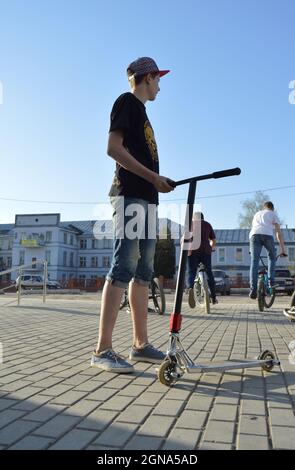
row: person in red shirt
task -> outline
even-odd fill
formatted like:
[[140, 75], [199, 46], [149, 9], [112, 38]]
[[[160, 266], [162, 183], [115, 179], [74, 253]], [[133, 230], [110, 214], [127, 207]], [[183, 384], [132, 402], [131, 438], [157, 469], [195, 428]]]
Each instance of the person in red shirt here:
[[193, 290], [193, 287], [199, 263], [203, 263], [206, 269], [212, 302], [214, 304], [218, 303], [216, 298], [214, 277], [212, 271], [211, 258], [211, 254], [216, 244], [216, 237], [213, 229], [210, 223], [204, 220], [204, 215], [200, 212], [195, 212], [193, 219], [193, 238], [194, 242], [193, 244], [199, 247], [196, 249], [192, 249], [188, 251], [188, 301], [190, 307], [195, 308], [195, 302]]

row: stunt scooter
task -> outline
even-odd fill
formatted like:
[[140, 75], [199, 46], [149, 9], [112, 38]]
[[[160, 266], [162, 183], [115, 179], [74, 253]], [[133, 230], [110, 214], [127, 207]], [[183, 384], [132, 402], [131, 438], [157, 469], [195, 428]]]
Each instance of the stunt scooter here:
[[187, 202], [185, 226], [185, 231], [181, 247], [179, 268], [178, 272], [173, 312], [170, 318], [170, 333], [169, 348], [164, 362], [159, 366], [158, 373], [158, 377], [161, 383], [167, 386], [171, 385], [180, 379], [185, 372], [191, 373], [195, 372], [200, 373], [212, 371], [218, 371], [222, 372], [228, 370], [260, 367], [265, 371], [269, 372], [273, 369], [274, 365], [281, 365], [272, 352], [267, 350], [260, 353], [257, 359], [251, 360], [229, 361], [221, 363], [195, 364], [183, 347], [180, 340], [180, 332], [182, 320], [181, 311], [188, 251], [185, 246], [191, 241], [192, 221], [197, 182], [203, 180], [222, 178], [241, 174], [240, 167], [226, 170], [215, 172], [211, 174], [203, 175], [178, 181], [171, 181], [170, 184], [175, 187], [180, 185], [189, 184], [189, 188]]

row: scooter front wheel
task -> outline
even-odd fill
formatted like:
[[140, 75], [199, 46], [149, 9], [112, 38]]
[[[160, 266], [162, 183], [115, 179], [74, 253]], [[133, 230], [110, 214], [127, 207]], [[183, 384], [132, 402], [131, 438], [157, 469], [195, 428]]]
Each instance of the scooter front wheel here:
[[158, 377], [161, 383], [167, 386], [169, 386], [176, 381], [174, 374], [176, 373], [176, 363], [173, 362], [168, 359], [166, 359], [160, 366], [158, 370]]

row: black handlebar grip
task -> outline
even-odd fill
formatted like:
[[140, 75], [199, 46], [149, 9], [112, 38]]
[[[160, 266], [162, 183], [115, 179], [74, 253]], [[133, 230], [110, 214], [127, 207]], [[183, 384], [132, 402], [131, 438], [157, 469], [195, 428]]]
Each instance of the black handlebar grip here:
[[166, 178], [167, 181], [170, 186], [174, 188], [177, 186], [176, 182], [170, 179], [171, 178]]
[[212, 174], [213, 178], [217, 179], [218, 178], [222, 178], [230, 176], [238, 175], [241, 173], [241, 169], [237, 167], [238, 168], [232, 168], [232, 169], [215, 172]]

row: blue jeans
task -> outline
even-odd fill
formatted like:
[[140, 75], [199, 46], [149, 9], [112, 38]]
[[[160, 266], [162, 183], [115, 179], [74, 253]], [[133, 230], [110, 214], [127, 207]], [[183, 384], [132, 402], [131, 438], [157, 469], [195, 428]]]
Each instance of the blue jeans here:
[[[114, 231], [113, 248], [113, 257], [110, 270], [105, 278], [113, 284], [119, 287], [126, 287], [132, 279], [136, 282], [142, 285], [149, 285], [153, 275], [154, 269], [154, 261], [156, 238], [157, 211], [155, 205], [151, 205], [144, 199], [121, 197], [111, 197], [111, 203], [113, 207], [113, 227]], [[130, 233], [137, 233], [137, 236], [130, 238]], [[155, 229], [149, 230], [152, 225]], [[136, 224], [135, 221], [134, 214], [136, 214]], [[139, 208], [139, 212], [135, 211]], [[148, 217], [148, 209], [150, 211]]]
[[275, 246], [274, 239], [271, 235], [254, 234], [250, 239], [251, 266], [250, 267], [250, 290], [256, 292], [257, 290], [259, 259], [262, 248], [265, 247], [267, 251], [268, 255], [268, 276], [270, 280], [271, 284], [274, 284], [275, 275], [276, 257], [276, 251]]
[[208, 283], [210, 290], [212, 299], [215, 299], [216, 295], [215, 290], [215, 282], [214, 277], [212, 272], [211, 261], [211, 254], [197, 254], [193, 252], [188, 258], [188, 287], [191, 288], [193, 287], [199, 263], [202, 262], [206, 268], [206, 272], [208, 277]]

